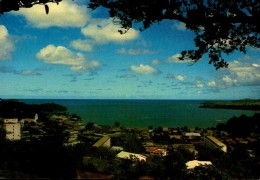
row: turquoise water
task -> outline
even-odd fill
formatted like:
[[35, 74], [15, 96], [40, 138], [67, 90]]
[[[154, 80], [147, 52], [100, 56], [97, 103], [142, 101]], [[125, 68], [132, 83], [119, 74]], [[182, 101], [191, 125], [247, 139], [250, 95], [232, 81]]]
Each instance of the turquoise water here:
[[222, 122], [223, 123], [233, 116], [239, 116], [243, 114], [250, 116], [259, 111], [237, 110], [211, 109], [199, 108], [200, 104], [206, 100], [99, 100], [59, 99], [24, 99], [20, 101], [30, 104], [48, 103], [51, 102], [63, 105], [67, 107], [69, 112], [77, 114], [82, 118], [84, 122], [91, 122], [103, 125], [113, 125], [115, 121], [120, 122], [121, 126], [134, 128], [132, 127], [146, 128], [150, 125], [154, 127], [181, 127], [185, 126], [190, 127], [213, 127]]

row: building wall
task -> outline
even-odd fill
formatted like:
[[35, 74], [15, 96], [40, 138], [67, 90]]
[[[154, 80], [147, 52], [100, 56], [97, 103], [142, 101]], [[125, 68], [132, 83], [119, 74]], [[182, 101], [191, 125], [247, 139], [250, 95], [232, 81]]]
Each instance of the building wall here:
[[111, 145], [111, 138], [110, 138], [101, 146], [106, 147], [110, 147]]
[[20, 123], [5, 123], [4, 125], [6, 132], [6, 138], [10, 140], [20, 140], [21, 138], [21, 128]]
[[210, 136], [206, 136], [205, 139], [205, 145], [210, 148], [213, 149], [217, 149], [222, 151], [226, 153], [227, 151], [227, 146], [223, 143], [214, 137]]

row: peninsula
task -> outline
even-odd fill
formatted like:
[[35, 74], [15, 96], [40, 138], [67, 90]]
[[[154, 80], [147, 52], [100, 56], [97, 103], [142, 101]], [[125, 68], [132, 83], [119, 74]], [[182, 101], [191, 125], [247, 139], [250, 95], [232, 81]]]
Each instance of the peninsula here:
[[203, 108], [207, 108], [224, 109], [235, 109], [248, 110], [252, 110], [259, 111], [260, 109], [260, 99], [241, 99], [243, 100], [226, 101], [210, 101], [202, 103], [200, 107]]

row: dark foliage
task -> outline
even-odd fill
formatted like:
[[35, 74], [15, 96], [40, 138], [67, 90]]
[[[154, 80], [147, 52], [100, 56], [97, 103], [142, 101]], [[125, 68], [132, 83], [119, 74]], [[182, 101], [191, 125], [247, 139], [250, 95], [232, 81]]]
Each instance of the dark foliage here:
[[223, 67], [227, 67], [228, 63], [223, 59], [222, 54], [230, 54], [237, 50], [246, 53], [246, 47], [251, 46], [256, 48], [260, 47], [259, 35], [260, 29], [258, 21], [260, 17], [260, 1], [250, 0], [227, 1], [215, 0], [202, 1], [184, 0], [153, 0], [149, 1], [145, 0], [90, 0], [89, 7], [94, 10], [99, 7], [104, 7], [108, 9], [110, 15], [114, 20], [115, 23], [121, 24], [125, 31], [118, 31], [123, 34], [135, 25], [139, 25], [141, 31], [145, 30], [155, 23], [159, 23], [163, 20], [176, 20], [185, 23], [186, 28], [194, 32], [196, 36], [194, 42], [197, 49], [193, 50], [186, 50], [181, 52], [180, 60], [188, 59], [197, 62], [204, 54], [208, 54], [209, 63], [214, 65], [217, 69]]
[[[120, 24], [126, 30], [118, 30], [121, 34], [125, 33], [134, 26], [139, 25], [141, 32], [156, 23], [158, 23], [164, 20], [176, 20], [185, 23], [186, 28], [194, 32], [195, 34], [194, 43], [197, 49], [189, 50], [185, 50], [181, 52], [180, 60], [191, 60], [192, 62], [196, 62], [201, 59], [203, 55], [207, 54], [209, 59], [209, 64], [213, 64], [217, 69], [220, 68], [227, 67], [228, 63], [223, 59], [223, 54], [229, 54], [238, 51], [245, 53], [247, 52], [247, 45], [258, 49], [260, 46], [259, 34], [260, 30], [259, 22], [260, 14], [260, 1], [252, 0], [223, 1], [219, 0], [198, 1], [190, 0], [132, 0], [90, 0], [88, 7], [93, 10], [97, 9], [99, 7], [107, 8], [111, 17], [113, 18], [115, 23]], [[36, 4], [42, 4], [44, 7], [47, 15], [49, 12], [48, 2], [57, 3], [57, 4], [63, 0], [0, 0], [0, 14], [11, 11], [17, 11], [21, 8], [29, 8]]]
[[259, 134], [260, 132], [260, 123], [259, 118], [260, 120], [260, 115], [258, 112], [251, 117], [247, 117], [246, 115], [242, 115], [239, 117], [235, 117], [235, 116], [227, 121], [225, 124], [223, 123], [217, 125], [217, 129], [220, 130], [224, 130], [228, 132], [231, 136], [236, 137], [245, 137], [250, 135], [250, 133], [254, 133]]
[[44, 7], [47, 15], [49, 12], [49, 8], [47, 4], [47, 3], [51, 2], [59, 4], [62, 0], [1, 0], [0, 3], [0, 14], [2, 14], [6, 12], [13, 11], [17, 11], [21, 8], [30, 8], [34, 5], [36, 4], [40, 4], [44, 5]]
[[48, 114], [59, 112], [66, 112], [67, 110], [67, 108], [61, 105], [55, 104], [55, 103], [35, 104], [31, 104], [31, 105], [15, 100], [1, 100], [0, 103], [0, 117], [9, 118], [16, 118], [20, 119], [25, 118], [33, 118], [36, 113], [41, 117], [45, 117], [47, 113]]

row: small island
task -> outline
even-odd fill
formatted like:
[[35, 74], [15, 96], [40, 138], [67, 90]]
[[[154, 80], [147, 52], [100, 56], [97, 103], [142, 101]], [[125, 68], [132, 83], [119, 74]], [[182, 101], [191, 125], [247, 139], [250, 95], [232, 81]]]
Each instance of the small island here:
[[252, 110], [259, 111], [260, 109], [260, 99], [241, 99], [243, 100], [226, 101], [210, 101], [202, 103], [201, 108], [206, 108], [223, 109], [231, 109], [248, 110]]

